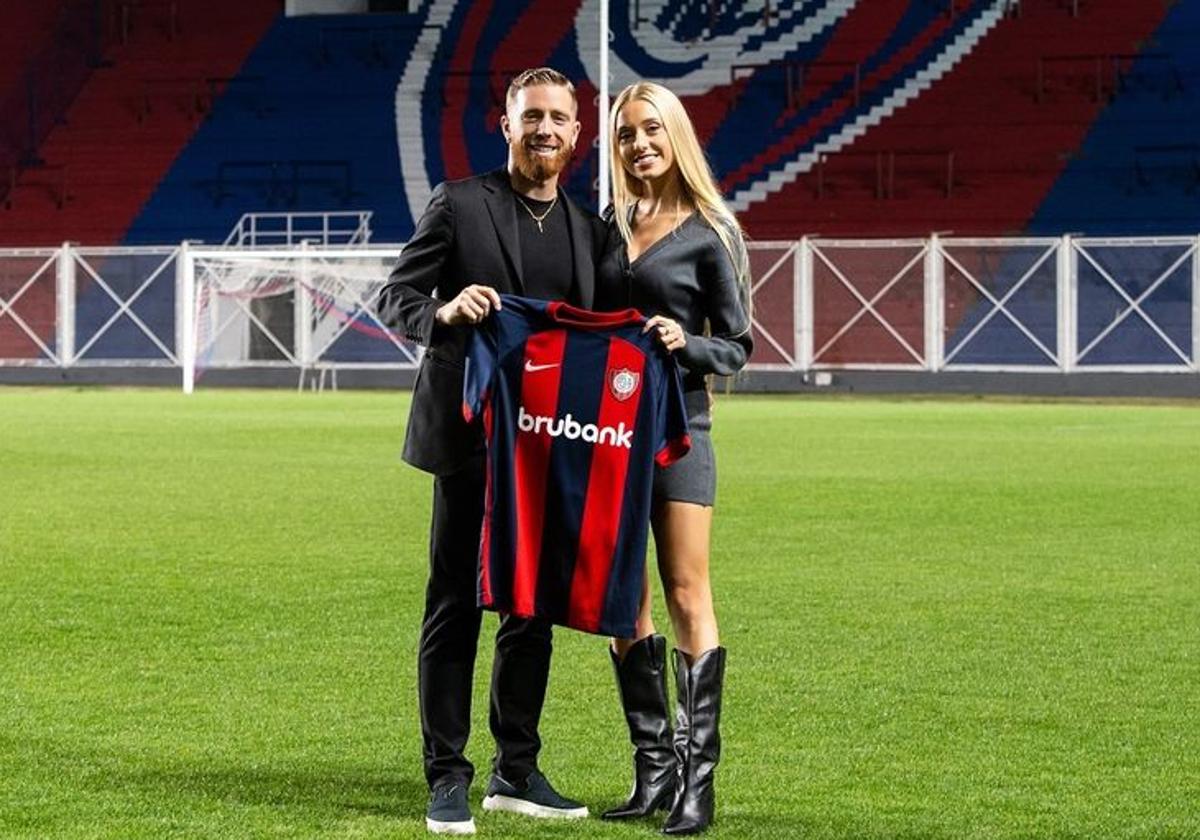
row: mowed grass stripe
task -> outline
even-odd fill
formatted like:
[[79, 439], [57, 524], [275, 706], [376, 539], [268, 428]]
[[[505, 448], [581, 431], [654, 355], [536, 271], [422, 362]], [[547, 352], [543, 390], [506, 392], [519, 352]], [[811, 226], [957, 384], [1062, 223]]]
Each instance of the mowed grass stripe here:
[[[720, 479], [712, 571], [724, 641], [730, 650], [717, 828], [719, 837], [1200, 837], [1200, 542], [1200, 410], [1196, 406], [733, 397], [718, 400], [715, 417]], [[397, 460], [408, 395], [156, 391], [3, 389], [0, 403], [0, 835], [8, 837], [417, 837], [425, 833], [414, 661], [425, 578], [430, 479]], [[559, 630], [543, 729], [543, 767], [558, 787], [600, 811], [626, 794], [630, 757], [602, 639]], [[650, 837], [656, 825], [548, 824], [476, 812], [482, 837]], [[490, 760], [486, 687], [495, 617], [486, 615], [475, 698], [476, 808]]]

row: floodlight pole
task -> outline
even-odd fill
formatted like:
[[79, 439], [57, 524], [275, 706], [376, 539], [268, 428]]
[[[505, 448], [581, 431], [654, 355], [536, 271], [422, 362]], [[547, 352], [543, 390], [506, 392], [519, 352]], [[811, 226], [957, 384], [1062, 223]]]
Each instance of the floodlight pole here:
[[609, 25], [609, 0], [600, 0], [599, 25], [599, 91], [597, 99], [598, 111], [597, 133], [596, 137], [599, 156], [598, 212], [602, 212], [609, 205], [609, 171], [610, 165], [607, 132], [607, 115], [609, 103], [609, 51], [611, 35]]

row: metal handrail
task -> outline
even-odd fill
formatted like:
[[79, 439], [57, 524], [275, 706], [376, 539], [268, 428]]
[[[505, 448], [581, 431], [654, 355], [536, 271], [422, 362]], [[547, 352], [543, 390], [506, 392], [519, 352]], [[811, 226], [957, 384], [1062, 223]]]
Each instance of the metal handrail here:
[[[774, 61], [759, 63], [739, 63], [730, 65], [730, 80], [731, 88], [734, 92], [729, 105], [732, 109], [741, 93], [741, 89], [735, 84], [741, 79], [752, 79], [754, 73], [765, 68], [783, 67], [785, 72], [785, 89], [786, 109], [790, 111], [795, 110], [800, 104], [800, 93], [813, 71], [828, 68], [851, 70], [853, 78], [852, 92], [854, 107], [858, 106], [861, 100], [862, 78], [861, 62], [849, 61], [810, 61], [791, 59], [779, 59]], [[749, 76], [740, 75], [746, 71], [751, 71]]]
[[[327, 212], [244, 213], [223, 243], [224, 245], [255, 248], [269, 246], [291, 246], [306, 242], [327, 246], [332, 245], [362, 246], [369, 244], [372, 235], [371, 222], [373, 211], [331, 211]], [[305, 225], [304, 220], [319, 220], [319, 225]]]

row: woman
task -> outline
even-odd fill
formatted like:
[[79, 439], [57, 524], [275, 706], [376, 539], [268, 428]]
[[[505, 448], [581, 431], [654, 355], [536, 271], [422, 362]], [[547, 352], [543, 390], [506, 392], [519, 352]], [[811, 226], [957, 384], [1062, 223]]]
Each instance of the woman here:
[[615, 244], [600, 265], [597, 283], [598, 308], [634, 307], [651, 316], [646, 325], [682, 366], [692, 445], [689, 455], [655, 475], [652, 520], [660, 573], [677, 645], [673, 655], [678, 693], [674, 736], [670, 732], [664, 673], [666, 643], [653, 626], [648, 578], [644, 586], [635, 639], [614, 639], [610, 651], [635, 752], [635, 782], [629, 801], [603, 815], [610, 820], [644, 815], [669, 808], [664, 834], [688, 834], [703, 831], [714, 818], [713, 772], [719, 756], [718, 726], [726, 649], [720, 647], [708, 572], [715, 475], [707, 374], [735, 374], [745, 363], [752, 349], [748, 308], [748, 258], [740, 227], [721, 197], [686, 112], [677, 97], [661, 85], [643, 82], [626, 87], [616, 98], [610, 116], [613, 201], [610, 220]]

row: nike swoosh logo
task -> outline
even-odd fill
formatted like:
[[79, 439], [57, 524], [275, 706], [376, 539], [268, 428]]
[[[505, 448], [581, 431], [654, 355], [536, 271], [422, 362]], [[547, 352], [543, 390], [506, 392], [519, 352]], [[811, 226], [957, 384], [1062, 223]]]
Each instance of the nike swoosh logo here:
[[531, 360], [527, 360], [525, 365], [524, 370], [531, 373], [558, 367], [558, 364], [549, 364], [535, 365]]

